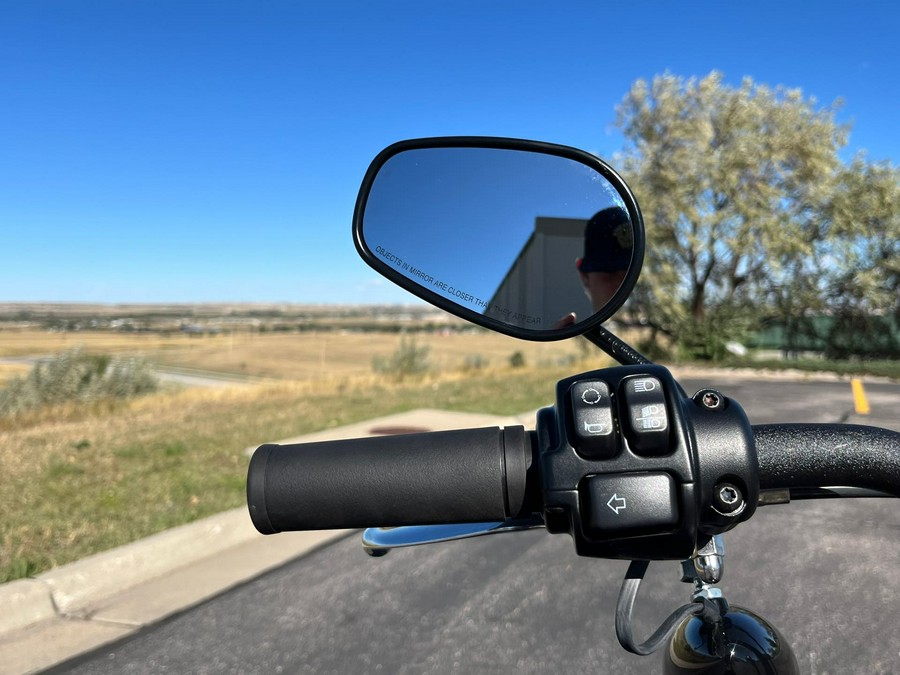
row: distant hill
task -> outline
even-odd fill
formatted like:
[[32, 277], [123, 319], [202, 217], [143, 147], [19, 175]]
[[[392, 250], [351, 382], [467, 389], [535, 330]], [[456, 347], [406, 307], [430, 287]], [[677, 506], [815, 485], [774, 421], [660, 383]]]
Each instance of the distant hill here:
[[278, 303], [208, 303], [110, 304], [84, 303], [0, 303], [0, 328], [38, 328], [62, 330], [180, 331], [201, 333], [228, 330], [300, 330], [336, 328], [383, 329], [413, 328], [425, 325], [454, 327], [468, 324], [427, 304], [357, 305], [325, 305]]

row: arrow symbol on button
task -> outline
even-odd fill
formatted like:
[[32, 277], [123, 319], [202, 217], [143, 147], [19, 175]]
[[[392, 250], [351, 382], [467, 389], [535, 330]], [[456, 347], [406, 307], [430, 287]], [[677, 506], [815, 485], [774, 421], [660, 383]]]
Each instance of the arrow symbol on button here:
[[615, 493], [607, 503], [607, 506], [611, 509], [618, 515], [620, 511], [626, 509], [627, 505], [626, 503], [626, 499], [618, 497]]

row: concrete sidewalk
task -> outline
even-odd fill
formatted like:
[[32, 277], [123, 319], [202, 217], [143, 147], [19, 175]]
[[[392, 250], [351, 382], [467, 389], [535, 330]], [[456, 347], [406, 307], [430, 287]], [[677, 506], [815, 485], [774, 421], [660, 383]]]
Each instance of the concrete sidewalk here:
[[[128, 636], [337, 539], [353, 533], [347, 530], [288, 533], [267, 537], [259, 534], [253, 527], [246, 509], [240, 508], [148, 537], [142, 540], [49, 571], [31, 578], [0, 585], [0, 675], [38, 672]], [[508, 417], [421, 409], [276, 442], [298, 443], [389, 434], [480, 427], [522, 425], [533, 430], [535, 422], [534, 412]]]

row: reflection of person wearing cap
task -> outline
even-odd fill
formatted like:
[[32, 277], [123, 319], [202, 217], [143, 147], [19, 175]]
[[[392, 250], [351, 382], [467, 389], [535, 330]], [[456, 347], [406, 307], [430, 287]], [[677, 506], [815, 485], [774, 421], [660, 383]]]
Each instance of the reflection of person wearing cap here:
[[623, 282], [631, 263], [633, 248], [633, 237], [631, 224], [627, 212], [619, 206], [605, 209], [599, 212], [588, 221], [585, 230], [585, 248], [584, 257], [575, 262], [586, 292], [590, 298], [595, 311], [602, 309], [614, 295]]
[[[586, 223], [584, 237], [584, 256], [576, 260], [576, 266], [586, 293], [590, 299], [595, 312], [601, 310], [615, 294], [624, 281], [631, 263], [633, 248], [633, 237], [632, 226], [627, 212], [619, 206], [614, 206], [599, 211]], [[559, 328], [571, 325], [577, 320], [575, 314], [571, 313], [558, 321], [555, 327]]]

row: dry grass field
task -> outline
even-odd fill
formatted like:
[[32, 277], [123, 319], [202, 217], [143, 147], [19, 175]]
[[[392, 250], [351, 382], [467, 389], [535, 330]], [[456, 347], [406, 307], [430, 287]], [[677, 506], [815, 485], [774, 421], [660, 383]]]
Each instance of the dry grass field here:
[[[177, 349], [156, 352], [150, 356], [161, 364], [289, 380], [317, 380], [330, 377], [351, 377], [371, 373], [373, 359], [388, 357], [396, 351], [404, 338], [391, 333], [311, 332], [291, 334], [238, 334], [232, 337], [204, 338]], [[451, 371], [465, 368], [468, 362], [477, 359], [489, 366], [505, 366], [514, 352], [521, 351], [527, 364], [548, 365], [571, 359], [578, 355], [577, 343], [527, 343], [491, 333], [479, 332], [468, 333], [424, 334], [407, 337], [419, 346], [429, 348], [428, 361], [437, 371]]]
[[[50, 332], [33, 330], [0, 332], [0, 358], [46, 355], [81, 346], [87, 353], [125, 353], [145, 356], [159, 365], [275, 379], [308, 381], [364, 375], [372, 372], [372, 359], [388, 357], [399, 348], [402, 338], [398, 333], [331, 331], [316, 331], [292, 333], [237, 332], [228, 334], [204, 335], [141, 333], [121, 333], [109, 331]], [[521, 352], [527, 365], [549, 366], [582, 357], [583, 349], [578, 341], [539, 343], [523, 341], [485, 331], [425, 333], [410, 335], [417, 345], [429, 347], [428, 360], [434, 369], [442, 371], [462, 369], [476, 360], [491, 367], [505, 366], [514, 352]]]
[[11, 378], [26, 376], [30, 368], [27, 364], [8, 364], [0, 363], [0, 388], [2, 388]]
[[151, 352], [177, 348], [189, 339], [187, 335], [175, 334], [171, 337], [156, 333], [134, 333], [107, 331], [52, 331], [32, 329], [0, 330], [0, 358], [51, 354], [80, 346], [93, 353]]

